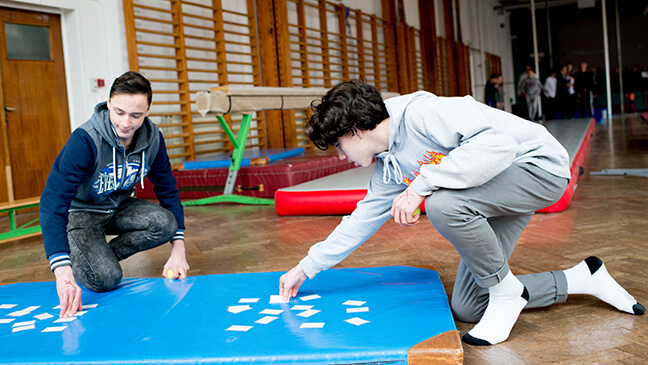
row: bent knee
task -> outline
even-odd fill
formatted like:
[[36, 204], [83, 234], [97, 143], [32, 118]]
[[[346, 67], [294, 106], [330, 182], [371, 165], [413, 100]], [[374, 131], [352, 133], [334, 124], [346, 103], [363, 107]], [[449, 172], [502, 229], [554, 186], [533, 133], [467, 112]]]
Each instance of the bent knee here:
[[95, 268], [92, 272], [82, 272], [84, 273], [75, 272], [75, 276], [80, 284], [92, 291], [97, 292], [106, 292], [114, 289], [122, 281], [122, 271], [120, 265], [114, 266], [103, 266], [99, 268]]
[[165, 242], [170, 240], [176, 233], [178, 228], [178, 224], [176, 220], [174, 215], [166, 209], [163, 209], [151, 214], [148, 220], [149, 222], [149, 229], [161, 242]]
[[449, 224], [455, 220], [464, 220], [465, 213], [462, 209], [463, 204], [460, 197], [454, 191], [442, 189], [434, 192], [434, 193], [425, 199], [425, 203], [426, 215], [433, 225], [438, 226], [444, 226]]

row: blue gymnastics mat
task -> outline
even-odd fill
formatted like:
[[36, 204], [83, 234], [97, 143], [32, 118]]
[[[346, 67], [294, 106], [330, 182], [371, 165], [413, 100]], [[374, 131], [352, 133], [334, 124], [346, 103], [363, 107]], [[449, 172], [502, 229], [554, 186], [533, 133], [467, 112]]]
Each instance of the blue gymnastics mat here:
[[[301, 155], [305, 151], [303, 147], [297, 148], [275, 149], [244, 150], [240, 166], [250, 166], [252, 159], [265, 157], [270, 162]], [[205, 156], [200, 158], [184, 162], [182, 167], [186, 170], [204, 169], [213, 168], [226, 168], [230, 166], [231, 160], [231, 154], [219, 154], [217, 155]]]
[[184, 281], [159, 278], [124, 279], [117, 289], [106, 293], [83, 292], [84, 314], [67, 323], [56, 323], [59, 311], [53, 308], [58, 304], [54, 282], [22, 283], [0, 286], [0, 362], [10, 364], [70, 364], [173, 363], [324, 364], [374, 363], [407, 364], [408, 349], [430, 338], [456, 329], [445, 292], [437, 273], [431, 270], [404, 266], [329, 270], [304, 283], [299, 294], [288, 303], [270, 304], [270, 296], [277, 293], [280, 272], [229, 274], [190, 277]]

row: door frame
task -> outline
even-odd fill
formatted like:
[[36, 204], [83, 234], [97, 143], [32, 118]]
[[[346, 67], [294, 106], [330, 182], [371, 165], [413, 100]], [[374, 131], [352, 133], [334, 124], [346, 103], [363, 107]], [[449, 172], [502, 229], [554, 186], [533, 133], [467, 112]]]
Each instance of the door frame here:
[[[126, 47], [126, 38], [123, 20], [123, 9], [121, 1], [93, 0], [68, 0], [61, 4], [62, 0], [0, 0], [0, 7], [59, 15], [61, 19], [61, 34], [63, 45], [63, 53], [70, 125], [72, 131], [89, 119], [96, 104], [107, 99], [110, 85], [113, 79], [128, 70], [128, 57]], [[106, 86], [97, 90], [91, 88], [91, 79], [104, 79]], [[82, 30], [93, 25], [96, 29], [88, 33]]]

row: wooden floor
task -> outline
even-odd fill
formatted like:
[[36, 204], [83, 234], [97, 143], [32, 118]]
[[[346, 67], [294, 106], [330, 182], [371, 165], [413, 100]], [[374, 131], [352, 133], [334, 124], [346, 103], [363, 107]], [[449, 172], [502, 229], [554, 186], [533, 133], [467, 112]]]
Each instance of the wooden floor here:
[[[597, 125], [587, 164], [570, 207], [563, 213], [536, 215], [523, 234], [510, 262], [513, 273], [520, 274], [568, 268], [590, 255], [597, 255], [604, 261], [610, 273], [645, 306], [648, 302], [648, 178], [628, 176], [590, 176], [588, 172], [611, 168], [648, 168], [648, 127], [637, 115], [624, 118], [616, 117], [608, 125]], [[487, 348], [464, 346], [464, 363], [469, 364], [582, 364], [586, 363], [617, 364], [648, 364], [648, 316], [635, 316], [619, 312], [594, 298], [574, 295], [565, 304], [523, 312], [507, 342]], [[192, 275], [289, 270], [302, 258], [312, 244], [325, 238], [340, 221], [341, 217], [277, 217], [273, 207], [225, 205], [186, 208], [187, 246]], [[385, 266], [392, 265], [433, 266], [437, 268], [447, 292], [451, 293], [459, 257], [453, 247], [441, 237], [429, 223], [405, 229], [389, 221], [379, 232], [342, 263], [341, 267]], [[31, 281], [52, 281], [54, 276], [49, 272], [40, 237], [0, 245], [0, 284]], [[168, 246], [135, 255], [123, 262], [125, 277], [147, 277], [160, 275], [169, 252]], [[456, 322], [461, 335], [474, 325]]]

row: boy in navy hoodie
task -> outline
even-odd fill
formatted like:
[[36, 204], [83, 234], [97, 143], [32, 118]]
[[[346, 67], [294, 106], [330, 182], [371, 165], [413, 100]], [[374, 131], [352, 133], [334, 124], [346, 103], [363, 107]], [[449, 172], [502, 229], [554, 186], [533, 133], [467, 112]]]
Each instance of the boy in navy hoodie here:
[[300, 263], [280, 278], [280, 293], [287, 299], [295, 296], [304, 280], [340, 262], [372, 235], [390, 218], [405, 227], [418, 224], [420, 215], [414, 211], [424, 201], [427, 216], [438, 232], [451, 242], [461, 256], [452, 297], [452, 309], [458, 320], [479, 323], [462, 338], [464, 342], [474, 345], [492, 345], [506, 340], [522, 309], [540, 307], [565, 302], [569, 294], [591, 294], [621, 310], [633, 314], [643, 314], [645, 309], [610, 276], [599, 258], [590, 257], [570, 269], [516, 276], [509, 270], [508, 261], [520, 235], [536, 210], [549, 206], [562, 196], [570, 179], [568, 154], [561, 144], [540, 125], [477, 102], [471, 96], [444, 98], [423, 91], [384, 100], [376, 88], [359, 81], [348, 81], [333, 87], [313, 109], [313, 114], [307, 125], [307, 134], [317, 148], [324, 149], [334, 145], [340, 157], [363, 167], [369, 167], [375, 157], [375, 168], [365, 197], [325, 240], [314, 245]]
[[[172, 278], [185, 278], [190, 267], [186, 261], [184, 241], [184, 214], [162, 134], [148, 116], [152, 99], [152, 89], [148, 80], [136, 72], [126, 72], [115, 80], [110, 90], [109, 100], [97, 105], [91, 119], [75, 130], [53, 164], [40, 200], [40, 215], [45, 251], [56, 280], [56, 286], [61, 305], [60, 316], [65, 317], [72, 316], [82, 308], [80, 284], [93, 291], [101, 292], [113, 290], [123, 278], [119, 261], [141, 251], [156, 247], [168, 241], [172, 243], [171, 254], [163, 269], [162, 276], [173, 270]], [[135, 185], [143, 182], [146, 175], [155, 186], [154, 191], [161, 205], [131, 197]], [[108, 242], [106, 235], [117, 235]]]

